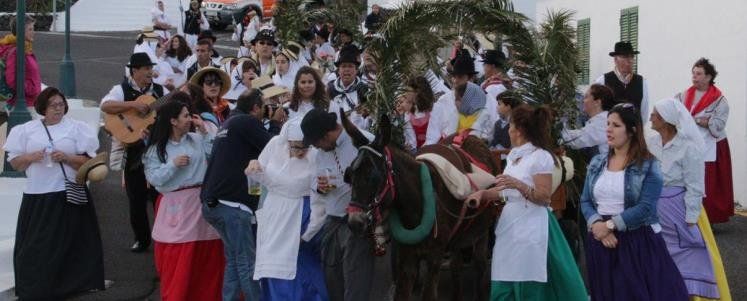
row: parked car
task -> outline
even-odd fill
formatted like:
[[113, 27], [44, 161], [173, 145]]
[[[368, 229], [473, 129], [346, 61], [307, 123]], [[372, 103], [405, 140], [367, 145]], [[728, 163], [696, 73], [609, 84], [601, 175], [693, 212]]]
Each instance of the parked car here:
[[210, 25], [213, 30], [223, 30], [229, 25], [240, 22], [251, 6], [262, 7], [264, 1], [260, 0], [203, 0], [202, 5], [204, 11]]

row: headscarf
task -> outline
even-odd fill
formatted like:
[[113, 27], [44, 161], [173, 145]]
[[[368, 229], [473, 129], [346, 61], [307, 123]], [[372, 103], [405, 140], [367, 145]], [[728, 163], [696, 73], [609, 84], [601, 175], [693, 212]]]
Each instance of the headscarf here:
[[705, 150], [705, 144], [702, 135], [690, 113], [682, 103], [672, 98], [668, 98], [659, 101], [654, 106], [655, 110], [662, 118], [666, 122], [675, 126], [677, 130], [677, 135], [684, 139], [688, 143], [694, 146], [697, 152], [703, 154]]
[[485, 108], [486, 102], [486, 96], [482, 89], [477, 85], [469, 81], [466, 86], [464, 94], [460, 105], [458, 109], [461, 114], [466, 115], [471, 115], [473, 114], [481, 109]]

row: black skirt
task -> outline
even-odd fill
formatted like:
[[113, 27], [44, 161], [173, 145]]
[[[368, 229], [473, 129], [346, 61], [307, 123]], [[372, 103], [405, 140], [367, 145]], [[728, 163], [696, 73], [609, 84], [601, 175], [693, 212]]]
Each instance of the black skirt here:
[[85, 205], [75, 205], [65, 201], [65, 191], [42, 194], [24, 194], [18, 218], [14, 252], [15, 286], [16, 295], [21, 299], [61, 299], [72, 294], [96, 289], [104, 290], [103, 252], [99, 228], [94, 207], [91, 201]]

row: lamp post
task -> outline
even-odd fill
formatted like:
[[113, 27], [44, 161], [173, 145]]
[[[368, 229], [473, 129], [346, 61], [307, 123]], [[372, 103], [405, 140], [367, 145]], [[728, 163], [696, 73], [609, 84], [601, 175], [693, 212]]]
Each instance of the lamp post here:
[[[7, 133], [9, 134], [11, 129], [15, 126], [20, 125], [32, 119], [26, 103], [24, 86], [25, 82], [25, 31], [26, 5], [25, 0], [17, 0], [16, 25], [16, 34], [17, 40], [16, 45], [17, 49], [16, 54], [16, 79], [15, 108], [9, 113], [7, 123]], [[5, 177], [25, 177], [24, 173], [19, 171], [15, 171], [9, 163], [5, 160], [2, 174], [0, 176]]]
[[60, 65], [60, 72], [59, 85], [62, 92], [68, 97], [74, 97], [76, 93], [75, 69], [70, 54], [70, 0], [65, 0], [65, 54]]

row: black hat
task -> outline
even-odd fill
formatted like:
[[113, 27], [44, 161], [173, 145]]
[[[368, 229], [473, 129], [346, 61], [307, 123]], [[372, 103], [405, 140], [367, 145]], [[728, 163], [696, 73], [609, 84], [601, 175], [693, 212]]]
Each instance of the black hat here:
[[347, 29], [343, 28], [338, 30], [338, 35], [340, 34], [344, 34], [352, 37], [353, 35], [351, 31]]
[[207, 38], [207, 39], [211, 39], [214, 44], [217, 40], [217, 37], [214, 36], [211, 30], [204, 30], [199, 34], [198, 39], [199, 40]]
[[275, 32], [270, 29], [262, 29], [255, 37], [255, 38], [251, 40], [251, 44], [254, 45], [258, 41], [263, 40], [272, 42], [273, 46], [277, 46], [277, 42], [275, 39]]
[[629, 42], [623, 41], [622, 41], [615, 43], [614, 50], [614, 51], [609, 53], [610, 56], [623, 55], [635, 55], [639, 54], [639, 51], [634, 50], [632, 44]]
[[131, 55], [129, 63], [126, 66], [129, 68], [139, 68], [145, 66], [150, 66], [157, 65], [151, 61], [149, 56], [145, 53], [141, 52], [138, 53], [135, 53]]
[[504, 53], [502, 51], [498, 50], [486, 50], [481, 61], [484, 64], [488, 64], [493, 65], [502, 69], [505, 69], [506, 58]]
[[311, 109], [304, 117], [301, 123], [301, 129], [304, 135], [303, 142], [305, 146], [309, 146], [315, 144], [329, 132], [337, 128], [337, 114], [318, 109]]
[[351, 63], [357, 66], [361, 65], [360, 64], [360, 50], [354, 45], [346, 45], [341, 49], [338, 57], [334, 65], [339, 67], [341, 63]]
[[452, 69], [449, 74], [456, 75], [476, 75], [474, 60], [466, 49], [461, 49], [457, 54], [453, 60], [451, 60]]

